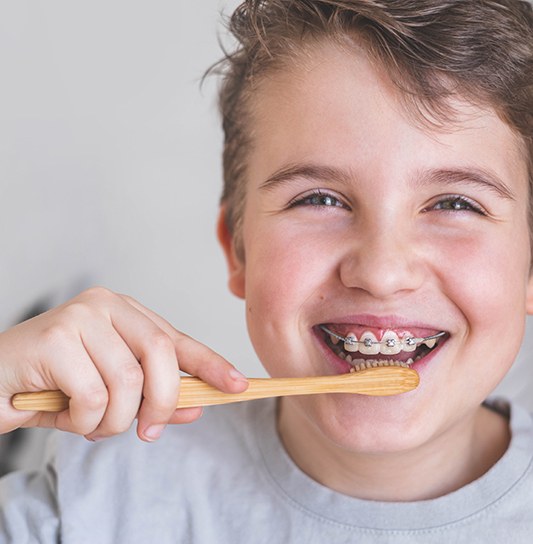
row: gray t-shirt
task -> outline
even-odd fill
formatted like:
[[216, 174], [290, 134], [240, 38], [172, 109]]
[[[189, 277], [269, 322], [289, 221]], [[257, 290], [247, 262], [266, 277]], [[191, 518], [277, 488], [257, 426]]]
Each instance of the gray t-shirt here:
[[168, 428], [158, 442], [151, 444], [140, 442], [133, 431], [96, 444], [66, 433], [55, 433], [47, 465], [39, 473], [13, 473], [0, 482], [0, 543], [30, 543], [97, 544], [146, 543], [229, 544], [340, 543], [449, 544], [498, 543], [529, 544], [533, 543], [533, 421], [529, 414], [517, 406], [510, 407], [512, 442], [504, 457], [483, 477], [459, 490], [438, 499], [407, 503], [390, 503], [355, 499], [335, 492], [312, 480], [297, 468], [282, 447], [275, 426], [275, 401], [265, 400], [206, 409], [200, 421], [189, 425]]

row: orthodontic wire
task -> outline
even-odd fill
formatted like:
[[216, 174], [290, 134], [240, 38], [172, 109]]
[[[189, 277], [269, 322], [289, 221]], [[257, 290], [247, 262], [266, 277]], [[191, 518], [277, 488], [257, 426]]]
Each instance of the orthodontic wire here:
[[[396, 344], [396, 340], [392, 338], [385, 341], [374, 341], [368, 338], [361, 340], [355, 340], [350, 337], [344, 337], [331, 331], [323, 325], [318, 326], [325, 332], [338, 339], [350, 345], [361, 344], [367, 347], [374, 345], [384, 345], [388, 347], [394, 347]], [[443, 332], [445, 331], [423, 338], [409, 337], [404, 340], [408, 345], [421, 344], [428, 340], [439, 338], [447, 333]]]

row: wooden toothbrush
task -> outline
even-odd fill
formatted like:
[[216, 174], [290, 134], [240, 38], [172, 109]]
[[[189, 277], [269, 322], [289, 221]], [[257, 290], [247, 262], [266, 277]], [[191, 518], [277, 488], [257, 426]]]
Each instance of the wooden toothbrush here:
[[[419, 383], [419, 376], [415, 370], [394, 361], [386, 362], [379, 361], [367, 368], [345, 374], [313, 377], [269, 378], [248, 378], [249, 386], [245, 392], [233, 394], [224, 393], [195, 377], [182, 377], [181, 381], [178, 408], [214, 405], [272, 397], [328, 393], [354, 393], [375, 396], [384, 396], [400, 394], [415, 389]], [[68, 408], [69, 399], [62, 391], [42, 391], [15, 394], [11, 403], [17, 410], [27, 410], [57, 412]]]

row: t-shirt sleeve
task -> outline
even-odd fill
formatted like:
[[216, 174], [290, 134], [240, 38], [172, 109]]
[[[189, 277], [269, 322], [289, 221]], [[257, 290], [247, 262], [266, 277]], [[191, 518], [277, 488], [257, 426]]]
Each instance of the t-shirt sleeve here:
[[60, 541], [59, 528], [59, 520], [56, 496], [55, 472], [51, 463], [36, 471], [27, 471], [13, 472], [0, 479], [0, 544], [24, 543], [55, 544]]

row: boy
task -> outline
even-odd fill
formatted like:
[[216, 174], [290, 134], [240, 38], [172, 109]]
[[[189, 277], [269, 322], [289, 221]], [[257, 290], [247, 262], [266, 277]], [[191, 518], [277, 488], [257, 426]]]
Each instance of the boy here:
[[[533, 531], [533, 420], [520, 406], [484, 402], [512, 364], [522, 339], [525, 314], [532, 311], [530, 186], [533, 174], [533, 17], [530, 4], [517, 0], [425, 1], [249, 0], [236, 10], [230, 25], [241, 46], [225, 60], [221, 102], [225, 134], [225, 187], [217, 232], [228, 261], [230, 290], [245, 299], [249, 333], [259, 357], [271, 376], [305, 376], [348, 372], [361, 359], [390, 358], [408, 362], [420, 374], [420, 386], [410, 393], [384, 398], [340, 394], [288, 398], [209, 409], [194, 425], [162, 431], [165, 424], [196, 421], [201, 410], [175, 411], [178, 386], [176, 366], [229, 393], [245, 390], [247, 381], [226, 360], [184, 335], [134, 300], [99, 289], [85, 292], [68, 304], [0, 335], [3, 430], [22, 425], [51, 426], [85, 435], [93, 444], [73, 435], [57, 434], [51, 459], [41, 474], [8, 476], [2, 484], [4, 542], [390, 542], [530, 542]], [[62, 388], [71, 398], [70, 409], [58, 415], [13, 412], [8, 401], [16, 391]], [[146, 445], [129, 433], [99, 441], [128, 429], [138, 410], [138, 436], [157, 444]], [[413, 349], [407, 338], [440, 336]]]

